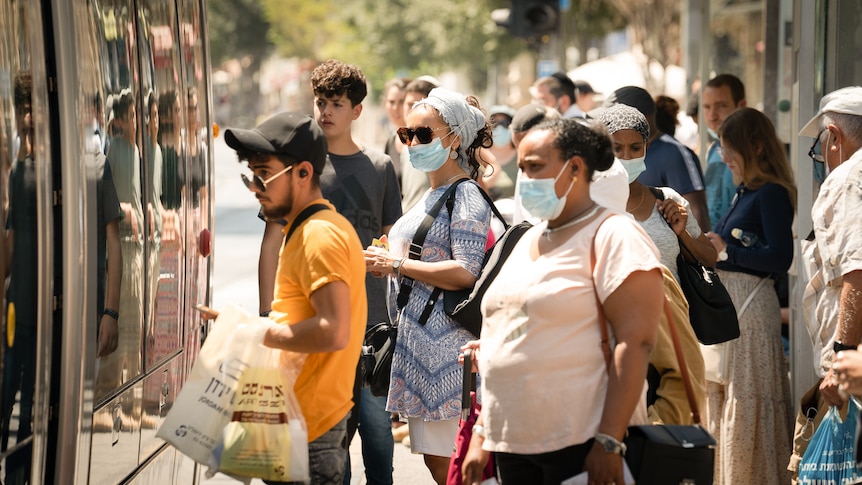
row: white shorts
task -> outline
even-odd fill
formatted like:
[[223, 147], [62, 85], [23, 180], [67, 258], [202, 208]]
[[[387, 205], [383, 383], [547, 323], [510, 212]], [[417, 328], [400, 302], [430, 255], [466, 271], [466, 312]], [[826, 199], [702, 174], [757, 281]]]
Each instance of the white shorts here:
[[459, 428], [459, 418], [440, 421], [425, 421], [420, 418], [408, 418], [410, 445], [412, 453], [445, 457], [449, 457], [453, 454], [455, 440], [457, 436]]

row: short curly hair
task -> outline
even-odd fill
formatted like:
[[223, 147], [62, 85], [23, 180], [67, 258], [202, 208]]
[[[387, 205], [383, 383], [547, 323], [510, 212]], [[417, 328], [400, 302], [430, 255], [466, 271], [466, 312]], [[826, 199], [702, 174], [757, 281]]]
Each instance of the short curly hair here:
[[344, 63], [334, 59], [330, 59], [317, 66], [312, 72], [311, 79], [311, 84], [313, 92], [316, 97], [331, 98], [345, 95], [351, 102], [353, 106], [360, 104], [367, 95], [367, 82], [365, 77], [357, 66]]

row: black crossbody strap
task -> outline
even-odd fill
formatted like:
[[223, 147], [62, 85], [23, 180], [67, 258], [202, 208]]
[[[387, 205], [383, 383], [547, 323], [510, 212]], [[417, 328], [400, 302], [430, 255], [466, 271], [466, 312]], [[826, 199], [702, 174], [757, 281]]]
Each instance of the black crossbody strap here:
[[[701, 265], [704, 266], [694, 254], [683, 243], [679, 235], [676, 235], [678, 242], [679, 248], [683, 251], [689, 256], [690, 260], [696, 262]], [[662, 191], [655, 187], [649, 186], [650, 190], [657, 199], [664, 202], [665, 198]], [[668, 226], [672, 228], [671, 223], [662, 217], [664, 219]]]
[[324, 204], [313, 204], [302, 210], [296, 217], [292, 223], [284, 239], [284, 245], [288, 242], [290, 238], [298, 227], [300, 225], [312, 215], [319, 211], [328, 209], [329, 207]]
[[[468, 179], [464, 178], [453, 182], [425, 215], [416, 232], [408, 250], [408, 258], [414, 260], [420, 260], [423, 246], [427, 235], [442, 207], [446, 202], [454, 193], [458, 185]], [[402, 283], [398, 294], [397, 305], [399, 310], [404, 308], [407, 304], [412, 288], [413, 279], [402, 277]], [[420, 323], [424, 324], [424, 320]]]

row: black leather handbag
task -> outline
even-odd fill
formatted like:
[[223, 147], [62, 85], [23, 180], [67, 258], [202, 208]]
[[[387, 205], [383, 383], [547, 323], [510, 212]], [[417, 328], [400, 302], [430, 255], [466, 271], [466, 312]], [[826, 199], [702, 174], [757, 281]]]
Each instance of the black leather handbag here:
[[[729, 294], [719, 278], [715, 270], [707, 267], [700, 263], [680, 241], [680, 253], [677, 258], [677, 267], [681, 288], [689, 304], [689, 315], [692, 328], [699, 341], [705, 345], [717, 344], [738, 338], [740, 334], [737, 312]], [[688, 252], [694, 262], [687, 261], [683, 256], [682, 251]]]
[[394, 350], [397, 339], [397, 323], [381, 322], [373, 326], [366, 331], [359, 361], [359, 374], [357, 378], [361, 379], [361, 386], [369, 388], [373, 396], [384, 397], [388, 395]]
[[[680, 252], [677, 258], [677, 268], [680, 286], [689, 304], [689, 314], [691, 326], [697, 338], [701, 344], [710, 345], [721, 343], [738, 338], [740, 334], [737, 312], [729, 294], [724, 286], [715, 270], [702, 264], [677, 236]], [[664, 200], [664, 195], [658, 188], [650, 187], [651, 192], [658, 200]], [[683, 252], [687, 252], [691, 262], [684, 257]]]

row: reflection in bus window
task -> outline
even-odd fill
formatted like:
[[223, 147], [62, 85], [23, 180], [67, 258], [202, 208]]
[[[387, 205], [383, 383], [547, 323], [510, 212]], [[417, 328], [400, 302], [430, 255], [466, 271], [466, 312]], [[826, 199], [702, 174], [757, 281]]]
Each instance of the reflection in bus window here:
[[141, 199], [140, 154], [136, 144], [137, 136], [137, 112], [133, 93], [126, 91], [115, 100], [113, 106], [113, 127], [114, 131], [107, 156], [123, 216], [119, 226], [119, 235], [123, 266], [119, 297], [118, 319], [119, 335], [117, 350], [101, 358], [94, 392], [97, 400], [141, 372], [140, 341], [142, 331], [143, 311], [143, 254], [144, 220]]
[[[3, 341], [4, 351], [2, 393], [2, 415], [0, 423], [0, 447], [4, 452], [13, 445], [20, 444], [32, 434], [32, 420], [37, 348], [37, 274], [33, 269], [37, 267], [37, 216], [35, 159], [33, 154], [34, 134], [31, 108], [32, 94], [32, 79], [29, 71], [19, 71], [14, 78], [14, 100], [16, 135], [14, 141], [15, 160], [9, 179], [9, 208], [6, 222], [7, 240], [5, 259], [9, 278], [6, 308], [7, 318], [6, 337]], [[28, 442], [25, 449], [8, 457], [5, 464], [6, 482], [12, 482], [14, 477], [22, 481], [29, 477], [32, 447]]]

